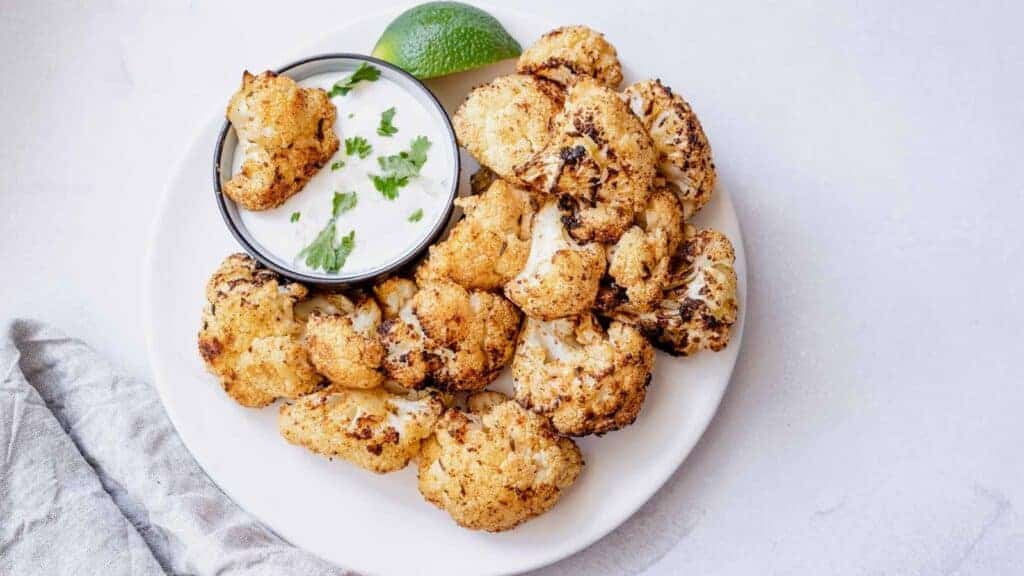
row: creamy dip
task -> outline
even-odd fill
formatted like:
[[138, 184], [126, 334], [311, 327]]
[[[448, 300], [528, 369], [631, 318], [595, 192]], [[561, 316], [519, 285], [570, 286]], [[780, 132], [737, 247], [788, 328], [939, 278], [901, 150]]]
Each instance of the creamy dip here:
[[[336, 218], [336, 238], [340, 240], [354, 230], [354, 247], [337, 275], [356, 274], [378, 268], [398, 259], [423, 240], [444, 215], [454, 169], [454, 159], [444, 121], [428, 101], [410, 93], [400, 84], [382, 75], [378, 80], [357, 82], [349, 93], [331, 98], [338, 111], [334, 128], [341, 144], [337, 153], [301, 190], [279, 207], [263, 211], [239, 210], [243, 224], [264, 250], [292, 268], [307, 273], [328, 274], [322, 270], [309, 268], [299, 253], [315, 240], [331, 219], [334, 193], [357, 193], [356, 206]], [[375, 187], [370, 175], [384, 174], [377, 158], [408, 152], [414, 138], [425, 136], [431, 144], [418, 174], [409, 178], [394, 199], [388, 199]], [[351, 75], [351, 70], [314, 75], [299, 82], [302, 87], [320, 87], [330, 92], [335, 83]], [[372, 147], [372, 152], [364, 158], [346, 154], [346, 139], [362, 136]], [[395, 108], [392, 122], [397, 132], [390, 136], [380, 136], [378, 132], [383, 112]], [[235, 149], [233, 171], [238, 172], [244, 158], [242, 145]], [[336, 170], [331, 167], [341, 162], [345, 164]]]

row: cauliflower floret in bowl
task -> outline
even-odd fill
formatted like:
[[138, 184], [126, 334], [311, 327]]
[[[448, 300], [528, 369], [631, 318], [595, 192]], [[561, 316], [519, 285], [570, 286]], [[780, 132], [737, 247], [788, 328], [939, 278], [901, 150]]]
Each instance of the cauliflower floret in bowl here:
[[352, 388], [370, 388], [380, 385], [384, 378], [382, 367], [384, 349], [378, 334], [381, 318], [381, 311], [376, 301], [368, 295], [358, 292], [353, 295], [354, 301], [341, 294], [318, 295], [298, 305], [295, 309], [300, 317], [307, 316], [305, 332], [305, 342], [311, 362], [318, 371], [334, 384]]
[[475, 290], [468, 290], [451, 281], [434, 281], [421, 285], [396, 316], [382, 323], [381, 332], [386, 351], [383, 364], [387, 375], [403, 386], [413, 389], [431, 382], [452, 391], [480, 390], [490, 383], [511, 360], [522, 316], [514, 305], [498, 294]]
[[342, 458], [365, 469], [378, 473], [387, 473], [402, 469], [419, 453], [421, 441], [429, 435], [445, 407], [443, 395], [435, 390], [395, 392], [383, 386], [365, 391], [333, 387], [310, 394], [280, 408], [278, 420], [279, 430], [286, 440], [323, 456]]
[[606, 40], [602, 34], [588, 27], [578, 25], [557, 28], [545, 34], [536, 42], [525, 50], [517, 62], [517, 71], [523, 74], [534, 74], [565, 85], [574, 83], [582, 76], [591, 78], [612, 89], [616, 89], [623, 80], [621, 65], [617, 57], [616, 49]]
[[456, 204], [463, 209], [465, 216], [453, 228], [446, 239], [430, 248], [428, 259], [417, 269], [417, 278], [420, 283], [434, 279], [449, 279], [469, 289], [498, 290], [522, 269], [529, 253], [532, 210], [529, 194], [501, 180], [494, 180], [483, 194], [456, 199]]
[[531, 245], [529, 255], [523, 268], [505, 287], [505, 292], [509, 299], [521, 308], [527, 316], [548, 319], [572, 316], [590, 309], [595, 300], [601, 279], [606, 267], [605, 248], [597, 243], [580, 244], [568, 234], [562, 222], [562, 215], [555, 201], [550, 201], [537, 212], [533, 220]]
[[425, 441], [419, 458], [418, 487], [425, 499], [446, 512], [462, 527], [496, 532], [510, 529], [552, 508], [580, 474], [584, 462], [579, 450], [571, 439], [559, 437], [546, 419], [525, 409], [498, 392], [479, 392], [468, 398], [468, 410], [450, 408], [437, 423], [434, 434]]
[[592, 314], [587, 313], [578, 317], [546, 321], [528, 318], [521, 333], [513, 365], [515, 398], [526, 408], [549, 417], [559, 433], [574, 436], [604, 433], [632, 424], [642, 407], [653, 368], [654, 356], [653, 348], [638, 330], [627, 324], [613, 321], [605, 333]]
[[225, 259], [209, 281], [206, 290], [207, 304], [204, 309], [198, 340], [199, 350], [208, 370], [218, 378], [225, 391], [242, 406], [261, 407], [271, 404], [277, 397], [294, 398], [313, 390], [322, 380], [310, 363], [301, 341], [303, 326], [294, 316], [294, 305], [307, 296], [308, 289], [300, 283], [286, 283], [275, 273], [261, 267], [246, 254], [233, 254]]
[[738, 317], [737, 280], [734, 268], [735, 252], [730, 240], [722, 233], [710, 229], [698, 230], [687, 224], [685, 234], [686, 239], [676, 257], [668, 283], [661, 299], [651, 311], [638, 311], [624, 300], [619, 290], [602, 288], [597, 307], [603, 315], [635, 325], [660, 348], [674, 355], [688, 356], [705, 349], [716, 351], [724, 349], [729, 342], [732, 326]]

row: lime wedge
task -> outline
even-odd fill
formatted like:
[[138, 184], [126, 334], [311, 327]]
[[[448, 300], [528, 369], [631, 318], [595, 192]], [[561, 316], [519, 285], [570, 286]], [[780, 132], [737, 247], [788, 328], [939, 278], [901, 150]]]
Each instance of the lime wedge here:
[[493, 16], [478, 8], [457, 2], [429, 2], [409, 9], [397, 17], [385, 30], [373, 50], [372, 55], [402, 68], [420, 78], [432, 78], [480, 67], [520, 55], [521, 47]]

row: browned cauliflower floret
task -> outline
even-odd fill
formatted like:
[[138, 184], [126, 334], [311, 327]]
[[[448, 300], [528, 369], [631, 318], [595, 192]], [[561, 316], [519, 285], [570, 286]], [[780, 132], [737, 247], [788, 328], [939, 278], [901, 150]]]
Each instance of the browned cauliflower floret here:
[[264, 210], [278, 206], [301, 189], [338, 149], [339, 141], [334, 131], [336, 110], [325, 91], [317, 88], [301, 88], [291, 79], [268, 71], [256, 76], [245, 71], [241, 89], [232, 96], [227, 115], [246, 154], [240, 170], [224, 185], [223, 192], [248, 210]]
[[450, 279], [467, 288], [489, 290], [499, 289], [522, 269], [529, 253], [532, 210], [528, 193], [500, 180], [495, 180], [484, 194], [457, 199], [455, 203], [465, 211], [465, 217], [456, 224], [446, 239], [430, 248], [429, 257], [417, 270], [417, 278], [420, 283], [430, 279]]
[[640, 118], [652, 140], [658, 157], [658, 171], [676, 187], [688, 219], [705, 205], [711, 199], [716, 179], [716, 174], [710, 146], [700, 122], [688, 103], [657, 80], [647, 80], [630, 86], [624, 92], [633, 113]]
[[396, 317], [385, 321], [380, 330], [386, 351], [383, 365], [388, 376], [405, 387], [413, 388], [428, 383], [435, 383], [450, 390], [478, 390], [490, 383], [511, 360], [521, 317], [516, 307], [500, 295], [482, 291], [470, 291], [451, 281], [432, 281], [421, 286]]
[[550, 418], [555, 428], [562, 434], [579, 436], [616, 430], [632, 423], [642, 407], [653, 366], [654, 354], [650, 344], [636, 328], [613, 320], [606, 334], [592, 314], [587, 313], [578, 317], [546, 321], [527, 319], [521, 335], [513, 364], [515, 398], [524, 406]]
[[648, 198], [647, 205], [637, 216], [636, 222], [609, 251], [609, 264], [608, 273], [615, 284], [623, 288], [630, 304], [637, 310], [649, 311], [660, 300], [670, 274], [672, 257], [676, 252], [683, 236], [683, 212], [678, 199], [671, 189], [662, 187], [653, 189]]
[[554, 118], [562, 108], [564, 95], [560, 86], [539, 78], [522, 75], [512, 75], [497, 78], [488, 84], [477, 87], [470, 93], [453, 118], [453, 124], [460, 144], [465, 148], [481, 163], [505, 179], [514, 182], [518, 181], [512, 168], [526, 161], [547, 144], [551, 136]]
[[730, 240], [719, 232], [708, 229], [698, 231], [688, 224], [685, 235], [686, 239], [676, 257], [668, 284], [662, 298], [651, 312], [639, 311], [623, 300], [619, 291], [614, 288], [603, 288], [598, 300], [598, 307], [604, 315], [635, 325], [660, 348], [674, 355], [691, 355], [703, 349], [719, 351], [728, 345], [731, 326], [736, 322], [738, 311], [736, 295], [737, 280], [734, 268], [735, 252]]
[[555, 29], [545, 34], [535, 43], [524, 51], [517, 64], [517, 72], [538, 75], [565, 85], [572, 84], [581, 76], [588, 76], [613, 89], [617, 88], [623, 79], [621, 66], [615, 48], [606, 40], [602, 34], [585, 26], [568, 26]]
[[415, 283], [410, 279], [394, 276], [377, 283], [374, 287], [373, 291], [381, 305], [384, 319], [396, 318], [416, 293], [418, 289]]
[[546, 419], [524, 409], [515, 402], [496, 392], [480, 392], [468, 399], [469, 410], [449, 409], [436, 425], [434, 435], [425, 441], [419, 459], [419, 490], [427, 500], [448, 513], [460, 525], [466, 528], [496, 532], [510, 529], [552, 508], [565, 490], [573, 484], [582, 470], [583, 461], [579, 450], [571, 439], [559, 437]]
[[530, 250], [528, 258], [522, 270], [505, 288], [506, 295], [524, 311], [527, 316], [549, 319], [575, 315], [590, 309], [595, 300], [601, 278], [606, 268], [605, 249], [598, 243], [579, 244], [569, 235], [562, 223], [562, 217], [554, 201], [549, 201], [534, 217]]
[[378, 334], [381, 318], [381, 310], [374, 299], [363, 293], [355, 293], [354, 301], [340, 294], [319, 295], [298, 305], [296, 309], [298, 316], [303, 316], [303, 308], [312, 307], [306, 323], [305, 340], [310, 360], [316, 369], [334, 384], [352, 388], [372, 388], [382, 383], [384, 377], [381, 366], [385, 353]]
[[592, 80], [584, 78], [569, 88], [564, 108], [555, 121], [555, 134], [545, 148], [525, 163], [516, 167], [516, 173], [521, 180], [540, 193], [558, 195], [561, 207], [572, 214], [565, 220], [570, 232], [577, 239], [613, 243], [630, 227], [636, 212], [642, 208], [655, 175], [655, 153], [650, 139], [637, 117], [633, 115], [618, 94]]
[[260, 267], [246, 254], [234, 254], [225, 259], [209, 281], [206, 290], [207, 301], [198, 338], [198, 347], [209, 371], [218, 377], [225, 391], [241, 405], [249, 407], [261, 407], [272, 403], [276, 397], [294, 398], [313, 390], [321, 380], [309, 361], [301, 340], [303, 325], [294, 318], [294, 304], [307, 295], [307, 289], [299, 283], [282, 284], [279, 275]]
[[429, 436], [444, 407], [442, 395], [435, 390], [397, 393], [381, 387], [365, 391], [331, 387], [303, 397], [294, 402], [281, 407], [278, 419], [280, 433], [290, 442], [327, 457], [340, 457], [365, 469], [379, 473], [386, 473], [404, 468], [419, 452], [422, 440]]

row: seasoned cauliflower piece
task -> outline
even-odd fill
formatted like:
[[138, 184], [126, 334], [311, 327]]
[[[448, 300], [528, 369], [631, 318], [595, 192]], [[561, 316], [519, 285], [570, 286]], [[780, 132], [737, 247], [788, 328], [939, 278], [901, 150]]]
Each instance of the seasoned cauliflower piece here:
[[305, 340], [310, 360], [316, 369], [334, 384], [351, 388], [370, 388], [380, 385], [384, 378], [382, 367], [384, 349], [378, 334], [381, 318], [381, 310], [374, 299], [362, 293], [356, 293], [355, 302], [338, 293], [321, 297], [326, 302], [311, 312], [306, 323]]
[[570, 237], [562, 223], [562, 218], [555, 201], [549, 201], [534, 217], [530, 250], [528, 258], [521, 272], [506, 285], [505, 292], [509, 299], [521, 308], [527, 316], [548, 319], [575, 315], [590, 309], [595, 300], [601, 278], [606, 268], [605, 249], [598, 243], [580, 244]]
[[581, 76], [590, 77], [609, 88], [616, 89], [623, 80], [622, 70], [615, 48], [598, 32], [585, 26], [567, 26], [550, 31], [523, 52], [517, 63], [517, 71], [522, 74], [534, 74], [565, 85], [573, 84]]
[[418, 465], [418, 487], [425, 499], [446, 512], [460, 525], [466, 528], [496, 532], [510, 529], [552, 508], [580, 474], [583, 464], [581, 453], [573, 441], [557, 435], [547, 419], [526, 410], [502, 394], [495, 392], [480, 392], [469, 397], [467, 411], [456, 408], [449, 409], [437, 423], [434, 434], [424, 442]]
[[422, 440], [431, 434], [434, 425], [444, 410], [445, 405], [441, 394], [435, 390], [429, 390], [397, 393], [382, 387], [366, 390], [359, 390], [331, 387], [302, 397], [293, 403], [281, 406], [278, 419], [279, 431], [288, 442], [302, 446], [317, 454], [329, 457], [340, 457], [365, 469], [378, 473], [387, 473], [402, 469], [419, 453]]
[[674, 192], [666, 187], [653, 189], [648, 198], [647, 205], [638, 215], [635, 223], [610, 250], [608, 274], [615, 283], [624, 289], [627, 299], [636, 310], [650, 311], [660, 298], [669, 278], [672, 257], [676, 252], [683, 235], [683, 211]]
[[686, 239], [676, 257], [671, 275], [662, 298], [651, 312], [638, 311], [621, 299], [621, 294], [613, 288], [603, 289], [598, 301], [598, 308], [606, 316], [635, 325], [660, 348], [674, 355], [691, 355], [703, 349], [718, 351], [726, 347], [729, 341], [731, 326], [736, 322], [738, 311], [736, 295], [737, 280], [734, 268], [735, 253], [732, 244], [724, 234], [708, 229], [698, 231], [689, 224], [686, 228]]
[[303, 326], [294, 316], [294, 304], [307, 296], [307, 289], [299, 283], [283, 283], [278, 275], [257, 265], [255, 261], [245, 254], [235, 254], [226, 258], [210, 279], [206, 288], [207, 304], [204, 309], [198, 340], [199, 350], [208, 370], [218, 377], [224, 390], [241, 405], [249, 407], [264, 407], [279, 397], [294, 398], [315, 389], [321, 379], [310, 363], [301, 341]]
[[558, 195], [561, 207], [572, 214], [565, 220], [570, 232], [578, 240], [614, 243], [629, 228], [636, 212], [643, 207], [655, 174], [655, 155], [651, 140], [638, 119], [629, 110], [618, 94], [590, 79], [583, 78], [569, 88], [564, 108], [555, 121], [555, 134], [545, 148], [526, 162], [516, 167], [516, 175], [529, 186], [541, 193]]
[[405, 387], [414, 388], [427, 383], [435, 383], [449, 390], [478, 390], [490, 383], [511, 360], [521, 318], [519, 311], [502, 296], [484, 291], [470, 291], [451, 281], [431, 281], [420, 288], [401, 310], [397, 317], [384, 321], [381, 331], [386, 353], [383, 365], [388, 376]]
[[490, 83], [477, 87], [470, 93], [453, 118], [453, 124], [459, 143], [465, 148], [483, 165], [491, 169], [501, 177], [514, 183], [518, 181], [512, 168], [525, 162], [546, 145], [551, 135], [554, 119], [562, 107], [564, 96], [560, 86], [539, 78], [522, 75], [510, 75], [497, 78]]
[[711, 199], [716, 180], [716, 172], [709, 143], [699, 120], [688, 103], [684, 99], [658, 80], [647, 80], [630, 86], [623, 92], [633, 113], [639, 118], [653, 141], [657, 156], [658, 170], [677, 190], [684, 207], [687, 221]]
[[383, 316], [386, 320], [398, 317], [401, 311], [417, 292], [418, 288], [412, 280], [396, 276], [387, 279], [375, 285], [373, 289], [376, 296], [383, 308]]
[[529, 253], [532, 210], [528, 193], [500, 180], [495, 180], [484, 194], [456, 199], [456, 204], [463, 209], [465, 216], [453, 228], [445, 240], [430, 247], [429, 258], [417, 269], [417, 279], [421, 284], [430, 279], [449, 279], [469, 289], [495, 290], [500, 288], [522, 269]]
[[241, 89], [233, 95], [227, 110], [227, 116], [237, 135], [245, 155], [241, 170], [224, 185], [223, 192], [248, 210], [264, 210], [278, 206], [298, 192], [338, 149], [339, 141], [334, 131], [336, 110], [325, 91], [318, 88], [302, 88], [292, 79], [268, 71], [255, 76], [245, 71]]
[[627, 324], [613, 321], [606, 334], [592, 314], [587, 313], [578, 317], [546, 321], [528, 318], [521, 333], [513, 365], [515, 398], [526, 408], [549, 417], [560, 434], [579, 436], [616, 430], [632, 423], [642, 407], [654, 362], [653, 348], [637, 329]]

